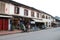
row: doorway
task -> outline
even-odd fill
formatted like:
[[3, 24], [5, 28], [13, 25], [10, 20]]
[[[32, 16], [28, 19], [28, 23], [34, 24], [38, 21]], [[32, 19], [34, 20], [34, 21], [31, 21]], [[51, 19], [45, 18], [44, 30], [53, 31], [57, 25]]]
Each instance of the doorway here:
[[8, 19], [6, 18], [0, 18], [0, 30], [8, 30]]

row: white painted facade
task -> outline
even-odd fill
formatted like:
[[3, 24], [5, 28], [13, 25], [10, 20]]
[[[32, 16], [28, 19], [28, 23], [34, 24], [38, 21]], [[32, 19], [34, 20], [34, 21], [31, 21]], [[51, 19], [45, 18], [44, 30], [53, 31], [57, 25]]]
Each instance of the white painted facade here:
[[7, 3], [5, 5], [5, 12], [6, 14], [10, 14], [13, 15], [14, 13], [14, 5]]
[[[49, 23], [50, 22], [51, 23], [52, 19], [41, 18], [41, 16], [40, 14], [40, 17], [38, 18], [37, 17], [37, 12], [34, 11], [34, 16], [36, 17], [31, 17], [31, 10], [28, 9], [28, 16], [25, 16], [24, 13], [24, 8], [23, 7], [19, 7], [20, 9], [19, 13], [20, 11], [19, 16], [20, 16], [32, 18], [40, 19], [42, 19], [42, 20], [44, 23], [47, 22]], [[14, 12], [14, 5], [6, 3], [7, 12], [6, 10], [5, 13], [8, 14], [13, 15], [11, 14], [15, 15]], [[45, 14], [44, 14], [45, 16], [47, 15]], [[41, 14], [43, 13], [39, 13]], [[48, 14], [47, 16], [49, 16]], [[49, 25], [49, 24], [48, 23], [48, 25]], [[51, 24], [50, 24], [50, 25], [51, 25]]]
[[10, 6], [8, 3], [5, 3], [5, 13], [8, 14], [9, 14], [9, 10]]
[[20, 11], [19, 15], [24, 16], [24, 8], [22, 7], [20, 7]]
[[[34, 9], [34, 17], [31, 17], [31, 9], [30, 9], [25, 8], [27, 9], [28, 11], [28, 16], [25, 16], [24, 13], [24, 9], [26, 9], [22, 7], [19, 7], [19, 10], [20, 8], [19, 14], [15, 14], [14, 11], [14, 9], [15, 5], [9, 3], [5, 3], [5, 13], [9, 15], [16, 15], [20, 16], [25, 17], [36, 19], [42, 19], [42, 22], [44, 22], [46, 26], [46, 22], [48, 22], [48, 28], [50, 24], [51, 25], [52, 20], [53, 22], [53, 17], [52, 19], [51, 16], [46, 14], [42, 13], [39, 14], [39, 18], [37, 18], [37, 13]], [[46, 16], [50, 17], [50, 18], [51, 19], [46, 19]], [[42, 18], [42, 15], [45, 15], [45, 18]], [[49, 22], [50, 22], [50, 23], [49, 24]]]

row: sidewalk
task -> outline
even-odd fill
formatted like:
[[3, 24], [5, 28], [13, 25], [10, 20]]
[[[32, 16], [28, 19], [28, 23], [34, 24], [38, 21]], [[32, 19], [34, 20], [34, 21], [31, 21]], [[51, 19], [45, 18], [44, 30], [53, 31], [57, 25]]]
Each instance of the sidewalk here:
[[23, 31], [17, 30], [13, 31], [0, 31], [0, 36], [11, 34], [20, 33]]
[[45, 29], [50, 29], [54, 27], [48, 27]]
[[[23, 31], [19, 30], [15, 30], [13, 31], [0, 31], [0, 36], [12, 34], [21, 33]], [[48, 28], [47, 29], [52, 29], [50, 27]], [[40, 30], [39, 29], [39, 31], [40, 31]], [[32, 31], [31, 30], [31, 32], [32, 32]], [[46, 29], [45, 29], [45, 30], [46, 30]]]

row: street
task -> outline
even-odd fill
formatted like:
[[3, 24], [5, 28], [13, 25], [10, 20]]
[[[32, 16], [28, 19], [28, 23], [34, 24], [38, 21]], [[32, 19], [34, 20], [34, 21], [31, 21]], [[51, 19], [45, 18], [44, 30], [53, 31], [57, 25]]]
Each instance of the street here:
[[0, 36], [0, 40], [60, 40], [60, 28], [58, 27], [59, 28], [55, 28], [44, 30], [33, 32], [21, 33], [14, 34], [8, 35]]

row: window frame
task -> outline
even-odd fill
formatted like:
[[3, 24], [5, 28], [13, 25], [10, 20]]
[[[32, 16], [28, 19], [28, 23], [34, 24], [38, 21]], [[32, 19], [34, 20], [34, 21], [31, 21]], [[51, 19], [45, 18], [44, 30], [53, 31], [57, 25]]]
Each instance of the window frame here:
[[36, 16], [34, 15], [34, 11], [31, 11], [31, 17], [32, 17]]
[[43, 16], [42, 14], [42, 18], [45, 18], [44, 14]]
[[39, 18], [39, 13], [37, 13], [37, 18]]
[[14, 7], [14, 12], [15, 14], [19, 14], [20, 10], [21, 9], [17, 6]]
[[24, 9], [24, 16], [28, 16], [28, 10], [26, 9]]
[[46, 16], [46, 19], [48, 19], [48, 16]]

